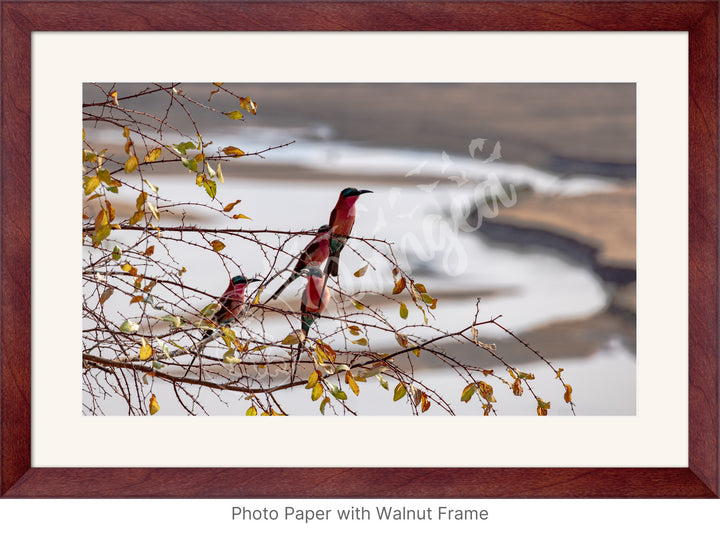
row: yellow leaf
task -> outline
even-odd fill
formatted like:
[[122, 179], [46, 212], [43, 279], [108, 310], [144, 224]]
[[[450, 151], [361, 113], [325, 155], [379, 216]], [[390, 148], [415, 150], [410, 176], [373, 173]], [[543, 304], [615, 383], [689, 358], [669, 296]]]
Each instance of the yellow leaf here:
[[252, 302], [253, 305], [257, 305], [259, 303], [260, 297], [264, 289], [264, 286], [260, 286], [257, 290], [257, 292]]
[[147, 193], [145, 192], [141, 192], [138, 196], [136, 200], [136, 208], [138, 211], [142, 209], [145, 202], [147, 198]]
[[369, 266], [369, 264], [366, 264], [366, 265], [355, 272], [354, 275], [356, 277], [362, 277], [366, 273]]
[[133, 276], [137, 276], [137, 269], [127, 262], [120, 268], [124, 271], [129, 273]]
[[154, 352], [152, 348], [147, 342], [144, 337], [142, 340], [143, 343], [141, 347], [139, 356], [140, 360], [146, 360], [150, 358]]
[[247, 97], [240, 97], [239, 99], [241, 108], [244, 109], [254, 115], [256, 114], [257, 108], [257, 103], [252, 100], [251, 98]]
[[125, 163], [124, 167], [124, 171], [127, 173], [131, 173], [137, 169], [138, 165], [138, 159], [135, 155], [131, 155]]
[[426, 288], [423, 284], [419, 283], [418, 284], [414, 284], [415, 289], [422, 294], [427, 292]]
[[309, 377], [308, 380], [307, 385], [308, 389], [313, 387], [317, 384], [319, 379], [319, 375], [317, 371], [313, 371]]
[[106, 201], [106, 208], [108, 212], [108, 221], [112, 221], [115, 217], [115, 210], [111, 203], [108, 201]]
[[158, 222], [160, 217], [159, 213], [157, 209], [150, 201], [146, 202], [147, 207], [149, 208], [154, 218], [155, 218]]
[[222, 113], [231, 119], [235, 120], [239, 120], [243, 118], [243, 114], [239, 111], [238, 110], [234, 110], [230, 112], [224, 112]]
[[281, 342], [282, 345], [289, 345], [291, 346], [299, 343], [300, 339], [298, 335], [294, 332], [286, 336]]
[[233, 202], [226, 205], [223, 210], [225, 212], [230, 212], [237, 204], [241, 202], [241, 200], [237, 200]]
[[404, 304], [406, 303], [401, 303], [400, 307], [400, 311], [399, 313], [402, 319], [407, 319], [408, 315], [408, 310], [406, 305]]
[[216, 174], [218, 179], [221, 183], [224, 183], [224, 177], [221, 168], [221, 164], [219, 161]]
[[156, 414], [159, 410], [160, 409], [159, 404], [154, 394], [152, 394], [149, 403], [149, 411], [151, 415], [152, 415]]
[[352, 373], [348, 370], [345, 374], [345, 383], [349, 385], [354, 394], [357, 396], [359, 395], [359, 387], [356, 382], [352, 375]]
[[407, 391], [405, 385], [402, 383], [397, 383], [399, 384], [395, 387], [393, 397], [393, 401], [397, 401], [403, 397], [404, 397]]
[[565, 385], [565, 390], [564, 399], [566, 403], [570, 403], [571, 401], [572, 387], [568, 384]]
[[243, 156], [246, 153], [240, 149], [236, 147], [232, 146], [228, 146], [223, 149], [223, 151], [226, 155], [235, 157], [235, 158]]
[[123, 129], [123, 137], [128, 138], [130, 137], [130, 131], [128, 127], [126, 125]]
[[351, 299], [352, 304], [359, 310], [363, 310], [364, 309], [364, 305], [361, 303], [353, 299]]
[[311, 393], [311, 401], [315, 401], [321, 397], [323, 393], [323, 388], [322, 384], [318, 382], [314, 386]]
[[86, 181], [85, 180], [84, 191], [85, 195], [90, 195], [100, 184], [100, 179], [97, 175], [93, 175], [95, 176], [88, 177]]
[[556, 374], [556, 379], [559, 379], [561, 375], [561, 371], [562, 373], [564, 370], [564, 368], [559, 368]]
[[112, 91], [109, 95], [112, 99], [113, 103], [115, 106], [119, 106], [117, 95], [117, 91]]
[[483, 375], [486, 376], [490, 375], [494, 373], [494, 370], [490, 369], [490, 370], [485, 369], [481, 371], [485, 374]]
[[361, 333], [361, 331], [359, 327], [354, 325], [350, 325], [348, 328], [349, 331], [352, 335], [357, 336]]
[[124, 149], [124, 151], [129, 155], [130, 153], [130, 149], [133, 145], [133, 143], [129, 138], [125, 144]]
[[415, 355], [415, 356], [419, 357], [421, 353], [421, 352], [420, 348], [416, 347], [412, 349], [412, 351]]
[[141, 302], [143, 299], [143, 297], [139, 295], [138, 295], [131, 297], [130, 304]]
[[396, 283], [393, 289], [392, 293], [395, 294], [399, 294], [406, 286], [406, 281], [404, 278], [400, 278]]
[[145, 216], [144, 211], [140, 210], [136, 212], [135, 212], [131, 218], [130, 217], [129, 223], [130, 225], [134, 225], [140, 221], [143, 218], [144, 214]]
[[153, 162], [159, 159], [161, 155], [162, 151], [161, 148], [154, 148], [145, 156], [144, 161], [147, 162]]
[[361, 338], [357, 340], [351, 340], [351, 343], [358, 345], [365, 346], [369, 345], [368, 344], [368, 342], [366, 338]]
[[257, 414], [257, 409], [253, 406], [252, 406], [246, 410], [246, 416], [256, 416]]
[[214, 240], [210, 243], [212, 247], [215, 252], [219, 252], [225, 248], [225, 244], [222, 241], [218, 240]]
[[318, 341], [316, 344], [316, 351], [319, 349], [325, 357], [333, 363], [334, 363], [337, 356], [335, 350], [324, 342]]
[[233, 219], [246, 219], [251, 220], [253, 219], [243, 214], [235, 214], [234, 216], [233, 214]]

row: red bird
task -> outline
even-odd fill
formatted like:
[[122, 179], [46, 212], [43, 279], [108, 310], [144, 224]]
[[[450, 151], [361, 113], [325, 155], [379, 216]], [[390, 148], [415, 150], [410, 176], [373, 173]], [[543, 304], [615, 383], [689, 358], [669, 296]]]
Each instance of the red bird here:
[[291, 380], [295, 377], [300, 356], [304, 343], [304, 339], [307, 338], [310, 328], [316, 319], [326, 308], [330, 300], [331, 296], [330, 292], [326, 284], [326, 279], [323, 273], [317, 267], [311, 267], [303, 270], [303, 274], [305, 274], [307, 279], [307, 284], [302, 296], [301, 305], [301, 328], [304, 334], [304, 338], [300, 342]]
[[359, 196], [366, 193], [373, 193], [369, 190], [359, 190], [355, 188], [345, 188], [341, 192], [334, 208], [331, 213], [328, 225], [333, 238], [330, 244], [330, 250], [331, 254], [325, 271], [326, 275], [337, 277], [339, 265], [339, 256], [353, 228], [356, 215], [356, 211], [355, 204]]
[[[245, 292], [246, 288], [249, 283], [258, 281], [262, 279], [247, 279], [243, 276], [236, 276], [231, 279], [228, 287], [219, 300], [219, 308], [209, 320], [217, 325], [230, 323], [237, 320], [241, 317], [245, 303]], [[208, 330], [203, 337], [203, 340], [212, 334], [213, 330]]]
[[283, 290], [291, 283], [300, 276], [303, 269], [309, 267], [315, 267], [319, 268], [327, 259], [330, 253], [330, 237], [329, 226], [323, 225], [318, 229], [317, 234], [300, 255], [291, 275], [288, 279], [272, 296], [270, 300], [276, 299]]

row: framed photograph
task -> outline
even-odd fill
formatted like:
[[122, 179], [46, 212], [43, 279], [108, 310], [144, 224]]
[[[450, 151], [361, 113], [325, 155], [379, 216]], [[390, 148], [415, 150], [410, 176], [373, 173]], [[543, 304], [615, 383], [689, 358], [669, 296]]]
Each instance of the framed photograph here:
[[141, 15], [112, 2], [2, 3], [2, 351], [0, 363], [0, 493], [9, 497], [467, 498], [480, 497], [718, 497], [718, 84], [717, 2], [373, 2], [143, 3]]

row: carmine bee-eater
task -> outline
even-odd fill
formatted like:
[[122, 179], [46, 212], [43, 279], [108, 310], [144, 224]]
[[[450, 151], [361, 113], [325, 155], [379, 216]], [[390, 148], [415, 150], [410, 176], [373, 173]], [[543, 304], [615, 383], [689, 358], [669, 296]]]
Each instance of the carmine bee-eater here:
[[291, 379], [294, 380], [301, 352], [306, 338], [312, 325], [316, 319], [326, 308], [330, 300], [331, 296], [330, 292], [326, 285], [325, 276], [317, 267], [312, 266], [304, 269], [302, 273], [307, 277], [307, 284], [302, 296], [301, 305], [301, 328], [305, 337], [300, 341]]
[[270, 300], [276, 299], [285, 288], [300, 276], [303, 269], [310, 267], [320, 268], [323, 262], [327, 260], [330, 253], [330, 229], [328, 225], [323, 225], [317, 230], [317, 234], [313, 239], [301, 253], [290, 277], [282, 285], [272, 296]]
[[[241, 317], [245, 303], [245, 292], [246, 288], [249, 283], [258, 281], [262, 279], [247, 279], [243, 276], [236, 276], [231, 279], [228, 287], [219, 299], [219, 308], [209, 320], [218, 326], [236, 321]], [[203, 339], [207, 338], [212, 334], [213, 330], [208, 330], [203, 337]]]
[[325, 271], [327, 275], [337, 277], [339, 265], [339, 256], [352, 230], [356, 215], [356, 211], [355, 204], [359, 196], [366, 193], [373, 193], [369, 190], [359, 190], [355, 188], [345, 188], [341, 192], [334, 208], [331, 213], [328, 225], [333, 238], [330, 245], [331, 250], [331, 254]]

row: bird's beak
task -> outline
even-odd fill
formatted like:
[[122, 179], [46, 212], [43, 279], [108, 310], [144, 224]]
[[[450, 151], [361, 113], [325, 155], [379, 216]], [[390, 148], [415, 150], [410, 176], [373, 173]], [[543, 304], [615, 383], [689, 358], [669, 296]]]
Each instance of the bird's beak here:
[[352, 193], [347, 197], [355, 196], [359, 196], [366, 193], [374, 193], [370, 190], [359, 190], [356, 192]]
[[262, 281], [262, 279], [256, 278], [252, 278], [247, 280], [246, 284], [248, 284], [252, 282], [257, 282]]

